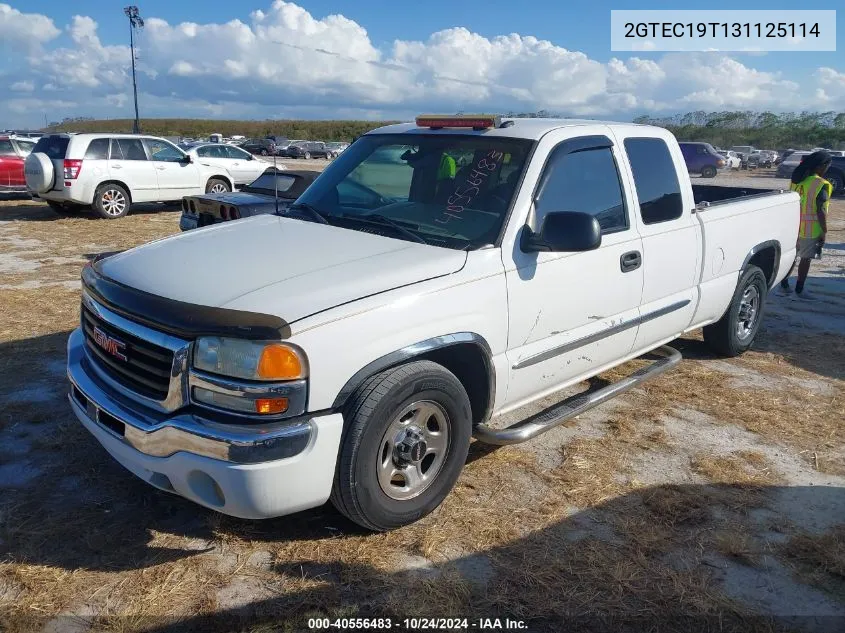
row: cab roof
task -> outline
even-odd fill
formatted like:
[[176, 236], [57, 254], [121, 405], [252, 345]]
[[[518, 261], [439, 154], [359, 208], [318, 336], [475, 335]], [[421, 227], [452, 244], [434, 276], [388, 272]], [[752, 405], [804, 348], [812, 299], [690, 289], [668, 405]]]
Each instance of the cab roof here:
[[646, 126], [630, 123], [580, 119], [524, 118], [502, 118], [499, 127], [480, 130], [464, 127], [434, 129], [427, 127], [420, 127], [413, 123], [403, 123], [384, 126], [370, 131], [366, 134], [446, 134], [471, 135], [538, 140], [550, 131], [562, 128], [570, 127], [604, 125], [615, 128], [626, 127], [646, 128], [655, 126]]

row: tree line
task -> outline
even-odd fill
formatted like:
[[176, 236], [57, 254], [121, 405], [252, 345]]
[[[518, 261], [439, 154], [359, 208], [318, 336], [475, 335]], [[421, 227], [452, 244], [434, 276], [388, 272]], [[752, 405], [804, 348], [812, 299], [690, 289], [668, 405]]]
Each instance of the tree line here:
[[[725, 148], [737, 145], [751, 145], [764, 149], [807, 149], [815, 147], [826, 147], [832, 149], [845, 149], [845, 112], [817, 112], [781, 113], [746, 111], [730, 111], [714, 112], [697, 111], [660, 117], [644, 115], [632, 119], [636, 123], [656, 125], [667, 128], [683, 141], [701, 141]], [[182, 119], [141, 119], [141, 127], [144, 133], [161, 136], [204, 138], [215, 132], [228, 136], [264, 137], [270, 135], [294, 139], [337, 141], [349, 141], [370, 130], [396, 121], [267, 120], [260, 121]], [[64, 121], [51, 127], [47, 131], [78, 132], [131, 132], [133, 120], [127, 119], [93, 120], [85, 118]], [[532, 116], [544, 118], [561, 116], [544, 110], [534, 112], [509, 112], [503, 116], [519, 118]]]
[[782, 113], [744, 111], [712, 112], [698, 111], [666, 117], [639, 116], [634, 119], [635, 123], [658, 125], [669, 129], [679, 140], [708, 142], [716, 146], [726, 148], [736, 145], [750, 145], [763, 149], [810, 149], [816, 147], [825, 147], [831, 149], [845, 149], [845, 112], [816, 112]]

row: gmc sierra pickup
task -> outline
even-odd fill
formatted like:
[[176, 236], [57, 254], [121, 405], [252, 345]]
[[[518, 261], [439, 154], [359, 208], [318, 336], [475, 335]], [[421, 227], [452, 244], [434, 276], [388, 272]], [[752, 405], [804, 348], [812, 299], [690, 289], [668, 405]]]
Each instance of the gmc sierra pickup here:
[[[359, 138], [286, 210], [183, 233], [93, 261], [82, 272], [81, 325], [68, 339], [69, 402], [80, 421], [119, 463], [150, 484], [227, 514], [247, 518], [275, 517], [330, 502], [353, 521], [371, 530], [388, 530], [421, 519], [449, 494], [465, 462], [471, 438], [494, 444], [523, 442], [676, 365], [681, 355], [666, 344], [686, 332], [704, 327], [705, 342], [726, 356], [741, 354], [753, 344], [769, 289], [784, 277], [794, 257], [800, 215], [797, 193], [691, 185], [679, 145], [668, 131], [656, 127], [574, 120], [504, 120], [492, 115], [449, 117], [427, 115], [413, 123], [382, 127]], [[503, 429], [499, 416], [647, 353], [651, 362], [621, 381], [565, 399], [552, 409]]]

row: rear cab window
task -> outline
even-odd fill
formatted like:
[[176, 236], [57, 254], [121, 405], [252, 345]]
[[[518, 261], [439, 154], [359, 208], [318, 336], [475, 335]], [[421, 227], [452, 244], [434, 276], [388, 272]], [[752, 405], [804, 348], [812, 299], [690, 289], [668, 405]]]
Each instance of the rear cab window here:
[[683, 202], [676, 167], [667, 144], [662, 138], [630, 137], [625, 139], [624, 144], [633, 175], [642, 221], [647, 225], [679, 219], [683, 212]]
[[11, 140], [5, 139], [0, 139], [0, 156], [17, 156], [17, 152], [12, 144]]

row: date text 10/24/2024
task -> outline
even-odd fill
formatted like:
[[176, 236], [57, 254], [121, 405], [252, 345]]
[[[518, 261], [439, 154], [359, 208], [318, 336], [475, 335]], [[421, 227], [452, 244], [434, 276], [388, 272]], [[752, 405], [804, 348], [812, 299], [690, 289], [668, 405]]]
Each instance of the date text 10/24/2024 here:
[[505, 618], [406, 618], [397, 620], [385, 618], [312, 618], [308, 620], [308, 628], [312, 630], [338, 630], [342, 631], [359, 630], [388, 630], [395, 629], [411, 631], [444, 630], [448, 631], [457, 630], [527, 630], [527, 624], [524, 620]]

